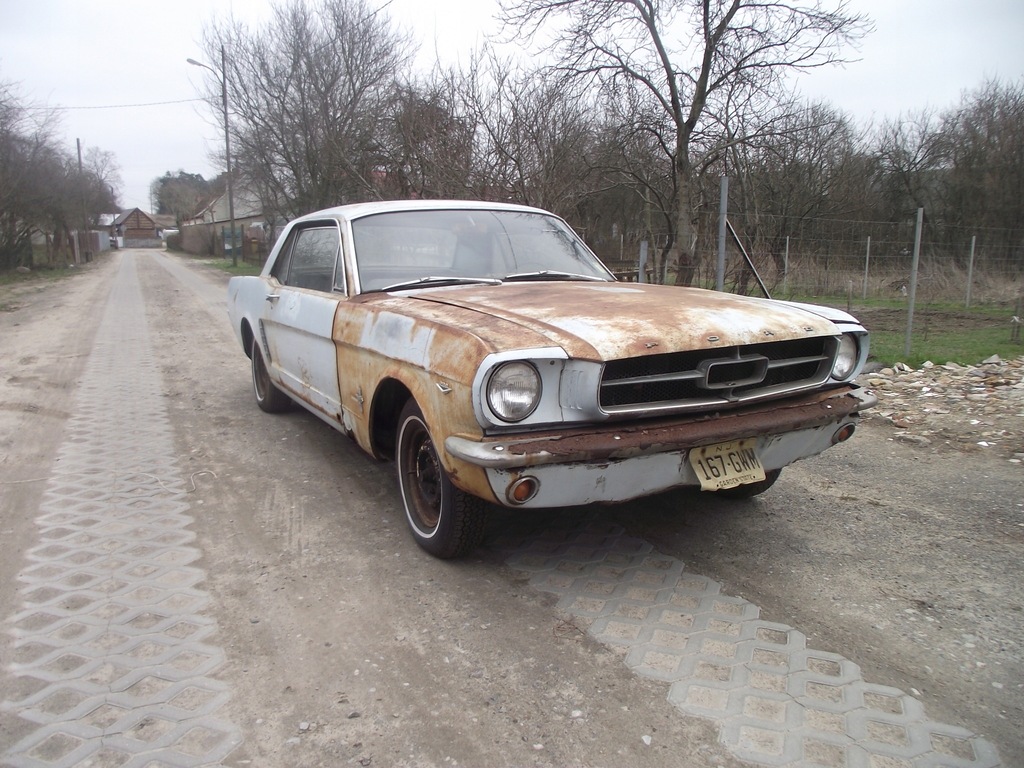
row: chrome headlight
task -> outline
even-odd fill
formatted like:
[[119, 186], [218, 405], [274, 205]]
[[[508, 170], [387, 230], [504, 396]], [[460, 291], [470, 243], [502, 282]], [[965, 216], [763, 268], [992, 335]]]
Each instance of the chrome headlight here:
[[859, 346], [855, 335], [847, 333], [842, 335], [840, 339], [839, 347], [831, 374], [832, 378], [839, 381], [844, 381], [851, 377], [858, 365], [860, 354]]
[[526, 362], [516, 361], [502, 364], [494, 369], [487, 382], [487, 402], [492, 412], [500, 419], [507, 422], [519, 422], [531, 415], [540, 401], [542, 390], [540, 375], [534, 366]]

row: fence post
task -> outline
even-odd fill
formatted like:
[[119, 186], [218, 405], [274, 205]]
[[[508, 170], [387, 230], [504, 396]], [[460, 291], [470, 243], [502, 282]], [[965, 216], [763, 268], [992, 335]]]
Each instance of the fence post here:
[[783, 259], [783, 295], [788, 296], [788, 270], [790, 237], [786, 235]]
[[864, 274], [863, 291], [863, 299], [866, 300], [868, 295], [869, 267], [871, 247], [871, 236], [868, 236], [867, 239]]
[[914, 248], [913, 252], [908, 303], [908, 314], [904, 353], [904, 357], [909, 357], [911, 350], [911, 343], [914, 311], [915, 307], [918, 270], [920, 255], [924, 208], [918, 208], [917, 213]]
[[728, 210], [728, 192], [729, 180], [728, 176], [722, 176], [720, 182], [720, 201], [717, 262], [716, 281], [716, 290], [720, 292], [724, 290], [726, 235], [726, 229]]
[[971, 242], [967, 280], [966, 297], [965, 308], [970, 308], [973, 276], [973, 270], [975, 254], [976, 235], [972, 237]]
[[640, 251], [638, 264], [637, 283], [646, 283], [646, 273], [648, 257], [648, 241], [645, 240], [640, 243]]

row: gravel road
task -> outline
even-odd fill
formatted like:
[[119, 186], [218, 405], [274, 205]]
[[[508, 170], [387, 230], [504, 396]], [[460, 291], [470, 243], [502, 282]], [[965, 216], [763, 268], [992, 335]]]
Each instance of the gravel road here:
[[0, 609], [3, 676], [0, 680], [0, 748], [7, 765], [52, 765], [463, 766], [1024, 765], [1024, 585], [1024, 482], [1016, 436], [1024, 433], [1020, 366], [1004, 362], [995, 376], [945, 371], [941, 397], [914, 397], [910, 372], [872, 375], [883, 402], [851, 442], [786, 470], [772, 492], [745, 504], [682, 491], [623, 505], [528, 514], [495, 511], [484, 547], [463, 562], [438, 562], [419, 552], [404, 528], [391, 465], [375, 462], [309, 414], [263, 415], [252, 402], [247, 361], [226, 324], [223, 275], [161, 252], [119, 251], [91, 264], [72, 280], [2, 289], [0, 321], [4, 352], [0, 375]]

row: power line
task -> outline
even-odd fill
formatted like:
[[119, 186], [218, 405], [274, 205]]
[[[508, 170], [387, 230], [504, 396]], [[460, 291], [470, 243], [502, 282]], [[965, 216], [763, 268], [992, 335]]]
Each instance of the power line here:
[[188, 99], [169, 101], [142, 103], [107, 105], [81, 106], [58, 106], [48, 107], [37, 106], [24, 108], [28, 111], [70, 111], [91, 110], [114, 109], [137, 108], [170, 105], [198, 102], [206, 101], [200, 98]]

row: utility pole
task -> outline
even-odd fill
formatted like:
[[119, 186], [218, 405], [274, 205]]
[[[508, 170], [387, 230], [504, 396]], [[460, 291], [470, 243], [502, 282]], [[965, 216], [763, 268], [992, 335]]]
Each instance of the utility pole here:
[[237, 267], [238, 260], [236, 247], [235, 216], [234, 211], [232, 171], [229, 132], [226, 60], [225, 48], [221, 45], [221, 76], [224, 123], [225, 152], [227, 179], [227, 186], [231, 235], [232, 266]]
[[186, 60], [189, 64], [207, 69], [219, 77], [221, 84], [224, 131], [225, 154], [227, 181], [227, 190], [231, 236], [232, 266], [237, 266], [237, 254], [235, 234], [235, 223], [232, 170], [230, 144], [226, 56], [225, 47], [221, 45], [221, 69], [219, 73], [211, 67], [201, 62], [190, 58]]
[[76, 261], [81, 261], [83, 258], [85, 262], [91, 261], [91, 253], [88, 241], [82, 238], [89, 238], [88, 222], [87, 218], [85, 180], [83, 169], [81, 140], [76, 138], [80, 193], [82, 224], [78, 238], [78, 248], [76, 251]]

